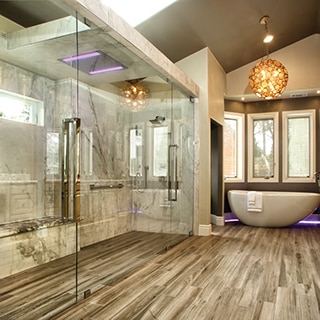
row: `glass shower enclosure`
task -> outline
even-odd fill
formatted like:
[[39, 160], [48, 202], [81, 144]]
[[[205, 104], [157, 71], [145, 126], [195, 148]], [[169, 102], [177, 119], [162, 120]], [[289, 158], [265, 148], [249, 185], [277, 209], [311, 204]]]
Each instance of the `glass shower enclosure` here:
[[[41, 1], [43, 7], [59, 16], [49, 21], [15, 29], [0, 37], [7, 45], [0, 48], [0, 71], [2, 76], [0, 86], [0, 244], [1, 263], [0, 282], [4, 298], [0, 303], [1, 319], [23, 319], [27, 311], [30, 318], [47, 319], [94, 292], [191, 235], [193, 226], [194, 120], [194, 105], [190, 95], [147, 59], [138, 54], [137, 50], [102, 20], [95, 17], [88, 8], [77, 11], [77, 1], [70, 1], [68, 6], [57, 1]], [[137, 112], [122, 89], [138, 83], [147, 91], [141, 107]], [[23, 5], [22, 1], [10, 1], [13, 6]]]

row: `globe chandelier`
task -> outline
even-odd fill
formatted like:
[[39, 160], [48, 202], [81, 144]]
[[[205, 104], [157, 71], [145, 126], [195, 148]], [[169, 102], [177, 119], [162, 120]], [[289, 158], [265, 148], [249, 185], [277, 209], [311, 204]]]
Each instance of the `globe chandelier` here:
[[265, 16], [260, 19], [260, 24], [266, 25], [265, 26], [266, 35], [263, 41], [266, 45], [266, 58], [257, 63], [251, 70], [249, 74], [249, 84], [254, 93], [259, 97], [263, 99], [271, 99], [279, 97], [282, 94], [286, 87], [288, 82], [288, 71], [279, 61], [275, 60], [269, 58], [269, 54], [268, 43], [272, 41], [273, 37], [269, 32], [268, 27], [268, 16]]
[[122, 106], [131, 111], [137, 112], [143, 109], [148, 105], [150, 96], [150, 91], [147, 85], [141, 81], [143, 79], [136, 79], [134, 80], [128, 80], [123, 83], [120, 89], [120, 102]]

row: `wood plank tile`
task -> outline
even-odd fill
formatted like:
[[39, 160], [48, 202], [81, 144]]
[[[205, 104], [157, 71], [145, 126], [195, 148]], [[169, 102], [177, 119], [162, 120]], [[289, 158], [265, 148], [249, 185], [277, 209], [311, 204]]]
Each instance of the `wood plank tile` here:
[[[62, 271], [74, 272], [69, 261], [65, 261], [60, 271], [58, 264], [48, 264], [48, 268], [37, 273], [28, 272], [0, 282], [0, 311], [4, 310], [9, 317], [0, 319], [24, 319], [19, 303], [24, 306], [22, 310], [30, 310], [34, 319], [86, 319], [157, 320], [179, 319], [183, 320], [218, 319], [273, 320], [320, 319], [320, 248], [320, 227], [298, 225], [285, 228], [252, 228], [236, 222], [222, 227], [218, 226], [212, 228], [212, 236], [206, 237], [192, 236], [166, 252], [157, 255], [150, 249], [150, 244], [157, 248], [157, 234], [151, 235], [148, 241], [143, 233], [131, 234], [86, 248], [83, 252], [79, 277], [81, 291], [90, 286], [102, 289], [57, 316], [48, 313], [50, 303], [40, 296], [47, 290], [53, 296], [59, 288], [62, 293], [63, 289], [57, 282], [64, 284]], [[72, 287], [56, 297], [61, 305], [72, 296]], [[23, 296], [24, 289], [31, 296], [33, 290], [38, 290], [32, 299], [34, 310], [27, 306], [27, 298]], [[117, 275], [114, 279], [109, 278], [108, 270]], [[120, 270], [125, 270], [125, 274], [121, 275]]]

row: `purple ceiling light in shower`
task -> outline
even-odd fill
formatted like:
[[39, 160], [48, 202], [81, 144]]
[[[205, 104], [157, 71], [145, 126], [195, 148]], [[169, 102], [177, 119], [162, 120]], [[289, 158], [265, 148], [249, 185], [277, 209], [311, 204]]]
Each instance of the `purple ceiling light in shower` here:
[[89, 75], [94, 75], [108, 72], [119, 71], [127, 68], [122, 64], [116, 60], [99, 50], [95, 50], [97, 51], [88, 52], [73, 56], [60, 59], [59, 60], [68, 65], [85, 73]]
[[117, 66], [113, 67], [102, 69], [91, 71], [89, 71], [90, 76], [91, 75], [107, 72], [116, 71], [124, 69], [124, 67], [122, 66]]
[[78, 55], [65, 58], [61, 59], [62, 61], [66, 63], [71, 62], [78, 60], [86, 59], [98, 56], [101, 54], [97, 51], [92, 51], [94, 52], [90, 52]]

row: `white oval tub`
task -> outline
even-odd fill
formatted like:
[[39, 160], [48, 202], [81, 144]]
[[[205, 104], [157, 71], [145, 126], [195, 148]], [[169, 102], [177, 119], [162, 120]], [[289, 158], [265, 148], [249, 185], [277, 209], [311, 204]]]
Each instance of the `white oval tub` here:
[[262, 191], [256, 191], [258, 192], [243, 190], [230, 190], [228, 193], [228, 201], [233, 214], [243, 223], [247, 225], [261, 227], [284, 227], [294, 224], [312, 214], [318, 206], [320, 202], [320, 194], [314, 193], [292, 192]]

